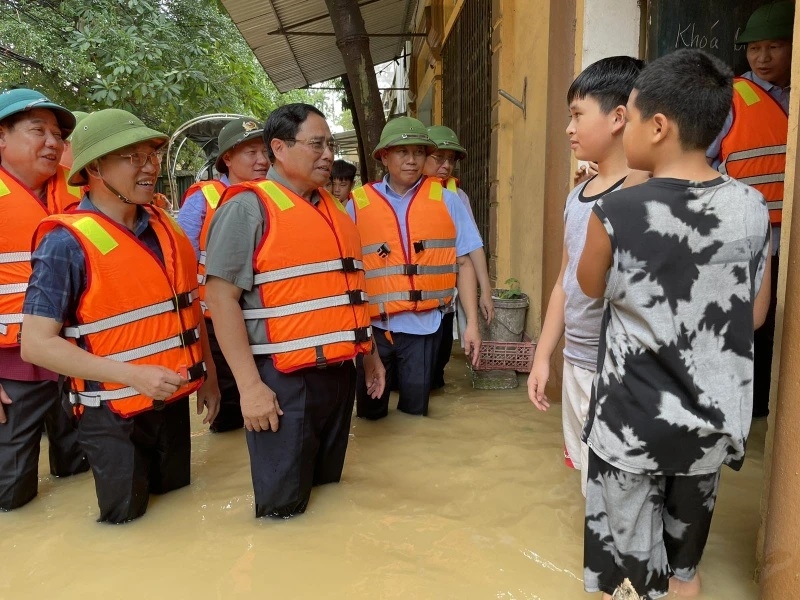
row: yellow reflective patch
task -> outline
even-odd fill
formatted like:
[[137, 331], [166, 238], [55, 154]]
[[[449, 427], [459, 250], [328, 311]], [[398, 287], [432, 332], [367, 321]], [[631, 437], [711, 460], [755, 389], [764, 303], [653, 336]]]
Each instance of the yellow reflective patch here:
[[67, 190], [69, 194], [79, 199], [83, 198], [82, 197], [82, 188], [77, 186], [67, 185]]
[[347, 211], [345, 207], [338, 198], [332, 196], [333, 201], [334, 201], [337, 208], [345, 214], [347, 214]]
[[83, 234], [103, 255], [107, 254], [119, 245], [108, 232], [96, 221], [92, 218], [87, 216], [80, 219], [74, 222], [73, 226]]
[[267, 180], [258, 183], [257, 185], [266, 192], [268, 196], [279, 209], [282, 211], [295, 207], [293, 201], [272, 181]]
[[756, 91], [752, 88], [750, 83], [741, 80], [734, 83], [734, 90], [738, 93], [748, 106], [750, 106], [760, 101], [760, 98]]
[[429, 197], [431, 200], [440, 201], [443, 199], [443, 187], [439, 181], [433, 181], [430, 186]]
[[371, 203], [363, 187], [359, 187], [351, 192], [351, 194], [359, 209], [362, 209], [366, 207]]
[[212, 209], [216, 209], [221, 197], [215, 186], [212, 184], [207, 184], [202, 187], [202, 191], [208, 203]]
[[4, 181], [0, 180], [0, 197], [7, 195], [11, 193], [10, 189], [7, 186]]
[[448, 178], [447, 182], [446, 189], [452, 192], [457, 193], [457, 188], [456, 179], [451, 177], [452, 178]]

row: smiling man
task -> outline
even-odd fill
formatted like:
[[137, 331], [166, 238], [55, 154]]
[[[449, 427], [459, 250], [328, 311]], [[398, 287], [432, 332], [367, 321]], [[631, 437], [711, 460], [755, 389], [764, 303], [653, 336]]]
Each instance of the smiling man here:
[[64, 168], [58, 166], [64, 149], [64, 140], [74, 128], [75, 118], [68, 110], [52, 102], [40, 93], [29, 89], [16, 89], [0, 94], [0, 510], [10, 510], [26, 504], [37, 494], [39, 449], [42, 430], [46, 429], [50, 443], [50, 470], [54, 476], [65, 476], [88, 470], [88, 464], [77, 443], [77, 431], [61, 405], [57, 374], [24, 361], [19, 354], [23, 299], [30, 274], [31, 239], [38, 222], [76, 200], [77, 188], [67, 187]]
[[220, 346], [238, 386], [251, 464], [256, 517], [288, 518], [306, 511], [313, 486], [340, 481], [348, 442], [355, 391], [354, 357], [363, 356], [368, 393], [379, 397], [384, 390], [385, 371], [372, 345], [359, 234], [340, 202], [323, 189], [330, 177], [336, 145], [322, 112], [310, 105], [297, 103], [279, 107], [269, 116], [264, 129], [264, 139], [271, 164], [266, 180], [233, 185], [226, 190], [211, 223], [208, 237], [206, 298]]

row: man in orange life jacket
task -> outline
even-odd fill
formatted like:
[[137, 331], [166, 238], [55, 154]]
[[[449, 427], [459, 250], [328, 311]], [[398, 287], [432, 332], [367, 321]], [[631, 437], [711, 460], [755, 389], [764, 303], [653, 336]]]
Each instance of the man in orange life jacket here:
[[24, 295], [30, 273], [30, 246], [33, 233], [40, 220], [71, 202], [79, 191], [66, 185], [66, 172], [59, 164], [66, 138], [74, 127], [75, 118], [68, 110], [51, 102], [41, 93], [27, 89], [16, 89], [0, 94], [0, 510], [10, 510], [25, 504], [37, 495], [39, 451], [42, 429], [46, 429], [49, 440], [50, 472], [56, 476], [65, 476], [88, 470], [88, 463], [78, 445], [77, 433], [70, 417], [62, 408], [57, 374], [24, 361], [20, 356], [19, 339]]
[[359, 234], [340, 202], [323, 189], [329, 179], [336, 146], [322, 112], [307, 104], [288, 104], [273, 111], [265, 125], [264, 138], [272, 166], [265, 180], [228, 187], [211, 223], [208, 240], [206, 297], [220, 346], [232, 370], [239, 389], [250, 458], [257, 517], [287, 518], [305, 511], [314, 485], [340, 481], [347, 446], [355, 391], [355, 370], [352, 358], [363, 356], [369, 393], [379, 397], [384, 391], [385, 372], [372, 345]]
[[[121, 524], [145, 513], [150, 493], [164, 493], [190, 484], [190, 432], [188, 396], [197, 389], [197, 413], [208, 407], [205, 422], [210, 422], [217, 413], [219, 397], [197, 294], [196, 262], [189, 240], [167, 212], [151, 204], [165, 141], [168, 137], [145, 126], [137, 117], [125, 111], [107, 108], [87, 116], [73, 136], [74, 161], [69, 180], [72, 185], [88, 185], [88, 191], [75, 211], [43, 219], [35, 234], [31, 276], [23, 308], [22, 356], [27, 360], [70, 377], [70, 400], [78, 417], [80, 441], [92, 465], [101, 521]], [[210, 371], [205, 383], [204, 358]]]
[[191, 241], [198, 258], [198, 278], [201, 306], [203, 310], [216, 369], [220, 391], [222, 395], [219, 413], [210, 426], [212, 432], [221, 432], [243, 428], [243, 419], [239, 403], [239, 393], [232, 373], [219, 347], [210, 314], [205, 303], [205, 271], [207, 236], [209, 226], [224, 190], [231, 185], [265, 178], [269, 164], [263, 137], [263, 124], [252, 118], [237, 118], [224, 125], [218, 136], [219, 154], [214, 167], [221, 175], [220, 179], [203, 181], [194, 184], [186, 191], [177, 220]]
[[[347, 208], [361, 233], [373, 330], [380, 355], [391, 381], [395, 375], [399, 390], [398, 410], [415, 415], [427, 415], [434, 362], [440, 343], [442, 314], [450, 310], [456, 286], [466, 312], [467, 324], [463, 334], [465, 352], [477, 363], [480, 341], [477, 324], [477, 280], [469, 254], [483, 245], [476, 227], [457, 195], [443, 187], [440, 179], [423, 176], [423, 168], [427, 155], [437, 148], [420, 121], [407, 117], [399, 117], [386, 123], [372, 157], [382, 162], [389, 173], [383, 180], [354, 190]], [[388, 415], [389, 389], [377, 400], [371, 399], [360, 370], [357, 391], [357, 416], [374, 420]]]
[[[428, 135], [436, 145], [436, 150], [426, 158], [423, 175], [440, 178], [445, 188], [457, 194], [474, 223], [475, 221], [469, 198], [453, 175], [456, 164], [467, 157], [467, 151], [460, 143], [454, 131], [446, 126], [439, 125], [427, 127]], [[482, 247], [470, 252], [469, 256], [475, 270], [480, 289], [479, 307], [485, 320], [490, 323], [494, 315], [494, 304], [492, 298], [492, 288], [484, 249]], [[432, 390], [444, 387], [444, 369], [450, 358], [453, 341], [453, 323], [455, 312], [449, 312], [442, 317], [440, 349], [434, 359]], [[458, 324], [463, 328], [461, 317]], [[463, 317], [463, 309], [458, 314]]]
[[751, 70], [734, 80], [734, 103], [721, 132], [706, 152], [709, 162], [720, 171], [754, 187], [763, 194], [768, 204], [772, 226], [772, 291], [770, 308], [765, 323], [754, 335], [754, 380], [753, 417], [762, 417], [768, 414], [777, 291], [777, 283], [786, 154], [794, 13], [794, 1], [780, 1], [765, 4], [753, 12], [744, 30], [736, 38], [736, 44], [747, 44], [746, 55]]

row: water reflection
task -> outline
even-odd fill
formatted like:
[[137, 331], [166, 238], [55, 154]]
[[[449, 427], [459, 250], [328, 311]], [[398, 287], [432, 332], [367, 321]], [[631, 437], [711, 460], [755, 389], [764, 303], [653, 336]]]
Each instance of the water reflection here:
[[[528, 404], [523, 387], [511, 391], [473, 392], [464, 364], [456, 359], [448, 366], [448, 386], [431, 400], [430, 418], [420, 419], [395, 412], [379, 423], [354, 420], [343, 483], [315, 489], [306, 514], [288, 521], [255, 520], [245, 439], [241, 432], [211, 435], [193, 418], [193, 485], [161, 497], [153, 496], [146, 516], [133, 523], [119, 526], [94, 523], [97, 511], [91, 474], [59, 481], [49, 476], [45, 462], [40, 465], [40, 496], [21, 510], [0, 514], [2, 565], [0, 599], [57, 598], [65, 600], [104, 597], [123, 600], [251, 598], [256, 594], [271, 598], [380, 599], [435, 598], [557, 600], [591, 598], [582, 592], [582, 507], [578, 474], [563, 467], [560, 406], [543, 415]], [[758, 596], [752, 580], [766, 422], [756, 423], [743, 472], [725, 470], [709, 543], [701, 570], [708, 599], [743, 600]]]

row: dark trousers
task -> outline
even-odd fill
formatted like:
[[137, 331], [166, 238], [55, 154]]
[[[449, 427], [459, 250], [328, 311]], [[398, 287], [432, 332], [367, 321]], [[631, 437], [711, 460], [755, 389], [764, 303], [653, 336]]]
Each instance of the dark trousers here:
[[205, 319], [214, 364], [216, 369], [221, 398], [219, 412], [210, 426], [211, 431], [219, 433], [243, 428], [244, 423], [240, 405], [240, 395], [232, 372], [221, 350], [216, 337], [211, 319]]
[[765, 322], [759, 329], [754, 332], [754, 369], [753, 392], [753, 417], [763, 417], [769, 414], [769, 404], [772, 360], [773, 356], [774, 334], [777, 299], [777, 288], [779, 261], [779, 254], [771, 257], [772, 278], [770, 282], [771, 298]]
[[340, 481], [347, 448], [355, 393], [355, 370], [351, 360], [321, 369], [310, 368], [288, 373], [278, 372], [270, 357], [257, 357], [256, 361], [262, 381], [274, 391], [284, 415], [280, 417], [278, 431], [246, 432], [256, 507], [256, 517], [275, 517], [286, 518], [305, 512], [313, 486]]
[[79, 438], [91, 464], [100, 511], [99, 522], [121, 523], [135, 519], [146, 513], [150, 493], [162, 494], [190, 484], [190, 431], [189, 398], [185, 397], [169, 403], [162, 410], [150, 410], [126, 419], [115, 413], [105, 404], [97, 408], [86, 408], [79, 421]]
[[[373, 333], [381, 360], [386, 370], [386, 382], [397, 380], [399, 392], [398, 410], [413, 415], [427, 415], [431, 387], [434, 358], [438, 350], [441, 329], [433, 334], [419, 335], [391, 332], [393, 343], [389, 343], [384, 330], [373, 327]], [[362, 358], [357, 358], [357, 401], [356, 412], [358, 417], [374, 420], [387, 417], [390, 391], [388, 384], [381, 398], [375, 399], [368, 396]]]
[[71, 416], [64, 411], [61, 404], [58, 383], [50, 381], [28, 382], [0, 379], [0, 384], [13, 402], [3, 406], [8, 422], [0, 425], [0, 510], [11, 510], [24, 505], [36, 496], [38, 489], [38, 468], [41, 438], [43, 430], [48, 434], [50, 471], [53, 476], [67, 476], [88, 470], [89, 466], [85, 456], [78, 444], [78, 434]]
[[455, 312], [452, 312], [443, 314], [440, 330], [440, 343], [438, 352], [435, 354], [431, 388], [436, 390], [445, 386], [444, 376], [444, 371], [446, 366], [450, 359], [453, 345], [453, 331]]

